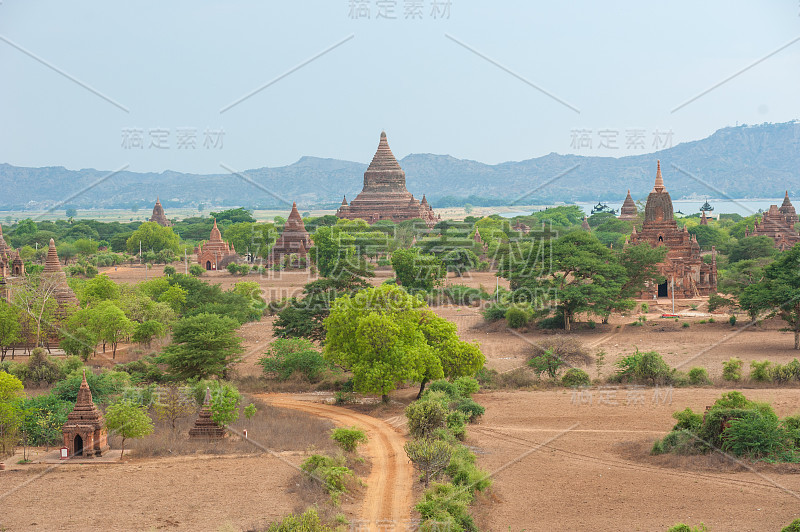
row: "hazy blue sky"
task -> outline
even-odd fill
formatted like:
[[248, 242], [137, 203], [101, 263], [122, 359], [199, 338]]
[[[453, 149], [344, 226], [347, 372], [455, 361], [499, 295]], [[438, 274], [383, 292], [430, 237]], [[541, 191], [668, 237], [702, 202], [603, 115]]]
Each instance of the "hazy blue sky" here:
[[[719, 128], [738, 123], [782, 122], [800, 117], [800, 40], [675, 112], [675, 108], [800, 36], [799, 0], [755, 2], [558, 2], [548, 7], [531, 2], [450, 0], [449, 18], [431, 11], [448, 7], [444, 1], [371, 0], [267, 1], [210, 2], [206, 1], [85, 2], [1, 0], [0, 9], [0, 161], [16, 165], [116, 169], [128, 163], [133, 171], [223, 172], [220, 162], [236, 170], [290, 164], [305, 155], [369, 162], [382, 128], [387, 131], [392, 149], [399, 158], [412, 152], [445, 154], [490, 163], [531, 158], [552, 152], [618, 156], [652, 151], [654, 131], [672, 131], [672, 144], [702, 138]], [[223, 113], [222, 109], [337, 43], [342, 44]], [[19, 46], [122, 106], [125, 111], [15, 48]], [[593, 148], [571, 146], [574, 130], [587, 130]], [[554, 99], [474, 53], [478, 52], [553, 95]], [[616, 139], [617, 151], [599, 146], [601, 129]], [[394, 7], [395, 19], [377, 18], [381, 4]], [[628, 134], [644, 141], [644, 149], [626, 149]], [[353, 6], [369, 6], [369, 18], [354, 19]], [[422, 4], [421, 18], [404, 18], [412, 4]], [[136, 139], [141, 129], [143, 149], [123, 145]], [[178, 149], [178, 141], [190, 144], [194, 130], [195, 148]], [[216, 133], [206, 132], [224, 130], [221, 147]]]

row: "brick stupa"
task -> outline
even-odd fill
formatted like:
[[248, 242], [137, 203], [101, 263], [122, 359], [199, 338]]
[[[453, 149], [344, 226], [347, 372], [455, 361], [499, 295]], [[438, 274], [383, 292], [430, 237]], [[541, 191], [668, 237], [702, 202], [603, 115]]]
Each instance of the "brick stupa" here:
[[280, 263], [285, 256], [296, 255], [300, 257], [305, 257], [312, 244], [309, 236], [295, 202], [293, 204], [291, 212], [284, 226], [282, 233], [271, 250], [268, 260], [269, 264]]
[[800, 241], [800, 235], [794, 227], [798, 222], [798, 216], [788, 196], [788, 190], [780, 208], [775, 205], [771, 205], [768, 211], [762, 214], [761, 222], [755, 222], [755, 226], [752, 233], [746, 230], [745, 236], [766, 236], [772, 239], [776, 248], [783, 251], [791, 248]]
[[382, 131], [377, 151], [364, 175], [363, 189], [353, 201], [348, 205], [345, 197], [336, 214], [338, 218], [355, 219], [362, 219], [372, 224], [380, 220], [390, 220], [394, 222], [420, 218], [430, 227], [436, 224], [439, 220], [423, 195], [422, 201], [418, 200], [407, 190], [405, 173], [399, 165], [388, 144], [386, 133]]
[[674, 280], [674, 298], [687, 299], [707, 295], [716, 290], [717, 278], [716, 263], [712, 254], [712, 264], [704, 264], [696, 238], [691, 236], [686, 228], [678, 229], [674, 216], [671, 198], [664, 185], [659, 160], [654, 187], [648, 197], [645, 209], [645, 218], [641, 232], [637, 232], [635, 226], [630, 238], [630, 244], [647, 243], [654, 247], [662, 245], [667, 247], [668, 251], [664, 261], [658, 265], [659, 273], [667, 279], [659, 286], [648, 286], [639, 296], [673, 297], [671, 284]]
[[210, 401], [210, 389], [207, 388], [203, 404], [194, 425], [189, 431], [189, 437], [195, 439], [220, 439], [226, 436], [225, 429], [216, 424], [211, 418]]
[[621, 208], [620, 213], [619, 219], [624, 220], [633, 220], [637, 219], [638, 215], [638, 210], [629, 190], [628, 189], [627, 195]]
[[78, 305], [78, 300], [73, 291], [69, 286], [67, 282], [66, 276], [61, 267], [54, 240], [51, 237], [48, 252], [44, 268], [43, 275], [49, 278], [56, 285], [53, 291], [54, 296], [60, 307], [64, 307], [68, 305]]
[[92, 394], [87, 382], [84, 369], [82, 382], [79, 389], [75, 406], [62, 428], [63, 444], [68, 450], [68, 457], [80, 456], [87, 457], [100, 456], [109, 449], [107, 441], [107, 432], [104, 418], [93, 402]]
[[234, 248], [222, 240], [221, 233], [217, 225], [216, 219], [214, 219], [214, 224], [210, 234], [210, 239], [194, 249], [197, 256], [197, 262], [207, 270], [215, 270], [224, 269], [230, 262], [235, 262], [238, 257]]
[[158, 196], [156, 203], [154, 206], [152, 215], [149, 221], [157, 223], [162, 226], [169, 227], [173, 225], [167, 218], [163, 207]]

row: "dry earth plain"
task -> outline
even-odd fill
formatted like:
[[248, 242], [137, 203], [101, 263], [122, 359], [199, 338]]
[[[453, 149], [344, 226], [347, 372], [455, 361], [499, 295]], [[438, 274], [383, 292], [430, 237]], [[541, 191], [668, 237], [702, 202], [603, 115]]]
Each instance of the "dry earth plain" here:
[[[800, 467], [792, 465], [740, 465], [721, 457], [649, 457], [649, 446], [673, 426], [672, 412], [688, 407], [701, 411], [728, 388], [627, 388], [623, 386], [576, 393], [570, 390], [499, 391], [481, 393], [475, 398], [486, 407], [486, 415], [470, 429], [467, 443], [476, 449], [480, 466], [493, 473], [494, 487], [476, 506], [477, 523], [484, 530], [663, 530], [680, 520], [695, 525], [703, 522], [713, 530], [778, 530], [800, 515]], [[146, 459], [133, 456], [120, 464], [33, 466], [22, 472], [0, 473], [0, 524], [8, 530], [128, 530], [168, 529], [195, 530], [241, 529], [264, 523], [297, 508], [296, 471], [285, 462], [300, 463], [302, 455], [290, 452], [288, 457], [235, 455]], [[729, 326], [727, 314], [715, 314], [711, 324], [703, 299], [679, 303], [680, 322], [659, 318], [662, 312], [671, 312], [671, 301], [652, 302], [644, 326], [630, 326], [637, 316], [613, 316], [609, 323], [580, 328], [573, 333], [591, 352], [606, 351], [606, 376], [612, 363], [635, 348], [659, 351], [668, 363], [686, 370], [693, 366], [705, 366], [713, 378], [721, 376], [721, 362], [733, 356], [784, 363], [797, 356], [790, 333], [781, 331], [781, 322], [767, 322], [759, 326]], [[441, 306], [434, 310], [457, 324], [461, 338], [479, 341], [487, 357], [487, 367], [505, 372], [524, 365], [530, 346], [553, 335], [542, 331], [515, 331], [484, 324], [476, 307]], [[241, 329], [247, 354], [236, 370], [242, 376], [259, 374], [255, 362], [272, 339], [270, 315]], [[298, 295], [310, 276], [303, 272], [283, 272], [272, 277], [248, 276], [260, 284], [267, 299]], [[771, 402], [780, 416], [800, 413], [800, 391], [796, 388], [743, 389], [749, 398]], [[146, 277], [139, 265], [105, 269], [117, 282], [137, 283]], [[498, 280], [489, 272], [446, 281], [492, 290]], [[216, 271], [202, 278], [227, 288], [243, 278]], [[358, 501], [345, 502], [341, 512], [356, 519], [367, 511]], [[397, 425], [396, 411], [375, 416]], [[381, 283], [392, 272], [380, 271], [373, 282]], [[403, 504], [404, 497], [386, 497], [388, 504]], [[409, 402], [414, 394], [401, 392], [397, 398]], [[402, 509], [392, 509], [392, 515], [404, 515]], [[370, 457], [375, 470], [382, 462]], [[123, 349], [118, 361], [129, 359]], [[158, 268], [146, 276], [161, 275]], [[584, 368], [596, 375], [596, 366]]]

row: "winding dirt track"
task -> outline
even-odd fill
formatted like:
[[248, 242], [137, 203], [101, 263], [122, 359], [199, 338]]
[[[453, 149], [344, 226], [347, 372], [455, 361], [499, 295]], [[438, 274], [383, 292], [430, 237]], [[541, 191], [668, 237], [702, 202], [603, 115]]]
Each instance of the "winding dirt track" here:
[[355, 424], [367, 432], [370, 441], [361, 449], [371, 459], [372, 469], [367, 480], [366, 493], [361, 514], [360, 530], [384, 530], [391, 522], [393, 530], [402, 531], [410, 521], [410, 510], [412, 502], [413, 470], [403, 449], [405, 438], [390, 425], [379, 419], [335, 406], [296, 399], [289, 396], [273, 394], [264, 394], [259, 397], [268, 401], [273, 406], [298, 410], [330, 419], [339, 424], [351, 426]]

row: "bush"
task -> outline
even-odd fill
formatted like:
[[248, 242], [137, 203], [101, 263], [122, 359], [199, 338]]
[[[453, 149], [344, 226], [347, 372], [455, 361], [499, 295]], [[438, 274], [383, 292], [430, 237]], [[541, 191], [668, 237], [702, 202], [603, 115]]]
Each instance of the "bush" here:
[[343, 465], [343, 461], [326, 456], [314, 454], [304, 461], [301, 466], [302, 470], [311, 476], [321, 480], [333, 503], [338, 506], [340, 495], [347, 492], [347, 481], [355, 478], [351, 470]]
[[450, 411], [447, 415], [446, 424], [448, 431], [459, 440], [463, 440], [466, 435], [466, 427], [467, 417], [462, 411]]
[[468, 506], [472, 499], [472, 495], [451, 483], [435, 483], [424, 492], [420, 502], [414, 507], [421, 515], [423, 521], [420, 528], [422, 532], [449, 530], [460, 530], [470, 532], [477, 532], [477, 528], [468, 512]]
[[511, 307], [507, 309], [505, 314], [505, 318], [509, 327], [513, 329], [517, 329], [523, 326], [527, 323], [527, 317], [525, 312], [521, 309], [517, 307]]
[[660, 354], [654, 351], [646, 352], [640, 352], [637, 348], [634, 354], [624, 358], [617, 362], [618, 371], [613, 380], [624, 382], [651, 383], [652, 384], [668, 384], [673, 382], [675, 377], [675, 370], [669, 367], [660, 355]]
[[764, 361], [760, 362], [752, 360], [750, 364], [751, 371], [750, 372], [750, 379], [756, 382], [768, 382], [771, 380], [770, 361]]
[[485, 307], [485, 308], [482, 312], [484, 319], [489, 322], [493, 322], [501, 320], [506, 318], [506, 313], [509, 308], [509, 306], [498, 303], [491, 303]]
[[689, 370], [688, 375], [689, 380], [690, 384], [695, 385], [704, 385], [711, 384], [711, 382], [706, 369], [701, 367], [694, 367]]
[[570, 387], [587, 386], [591, 384], [591, 380], [587, 372], [578, 368], [571, 368], [566, 371], [561, 380], [561, 384], [566, 387]]
[[348, 428], [340, 427], [341, 428], [336, 428], [331, 431], [331, 439], [337, 443], [345, 452], [354, 452], [359, 444], [366, 443], [368, 438], [365, 432], [357, 427], [352, 427]]
[[442, 379], [433, 382], [429, 385], [427, 393], [442, 392], [452, 399], [456, 399], [461, 395], [458, 388], [456, 384], [447, 380]]
[[673, 427], [672, 431], [687, 430], [696, 433], [702, 428], [703, 416], [692, 411], [688, 406], [685, 410], [673, 413], [672, 417], [677, 420], [677, 424]]
[[667, 532], [707, 532], [708, 530], [706, 526], [702, 523], [697, 527], [691, 527], [683, 523], [679, 523], [669, 528]]
[[683, 322], [682, 327], [685, 328], [689, 328], [690, 326], [691, 325], [687, 322]]
[[312, 382], [317, 381], [325, 370], [329, 369], [330, 365], [323, 357], [312, 342], [304, 338], [287, 338], [285, 339], [278, 339], [273, 342], [264, 357], [257, 362], [264, 368], [264, 372], [268, 374], [274, 374], [279, 380], [284, 381], [293, 375], [296, 371]]
[[728, 320], [730, 325], [733, 326], [735, 326], [737, 319], [735, 315], [731, 315]]
[[309, 508], [301, 515], [297, 516], [290, 514], [281, 520], [270, 525], [266, 532], [335, 532], [335, 529], [324, 525], [321, 521], [319, 516], [314, 508]]
[[800, 532], [800, 519], [797, 519], [793, 521], [787, 526], [782, 529], [781, 532]]
[[482, 290], [462, 285], [453, 284], [444, 289], [444, 293], [453, 304], [460, 305], [471, 306], [478, 303], [483, 299], [487, 299], [491, 296]]
[[544, 318], [537, 323], [537, 326], [542, 329], [552, 330], [555, 329], [564, 329], [564, 322], [563, 317], [559, 316], [554, 316], [552, 317]]
[[198, 277], [203, 275], [205, 273], [205, 269], [201, 266], [198, 264], [194, 264], [189, 267], [189, 274], [194, 277]]
[[776, 364], [771, 367], [770, 371], [771, 375], [770, 376], [771, 380], [778, 383], [782, 383], [800, 380], [800, 361], [795, 359], [784, 365]]
[[796, 457], [793, 451], [794, 441], [785, 427], [781, 426], [776, 415], [772, 412], [766, 413], [760, 410], [749, 410], [744, 415], [730, 420], [727, 427], [723, 430], [722, 449], [737, 456], [747, 457], [752, 459], [771, 458], [777, 458], [782, 461], [796, 461]]
[[454, 448], [450, 463], [446, 469], [446, 472], [454, 484], [469, 489], [469, 493], [476, 491], [485, 491], [491, 484], [491, 478], [489, 474], [477, 468], [475, 455], [464, 445], [458, 444]]
[[423, 475], [423, 481], [426, 488], [429, 484], [430, 480], [435, 480], [439, 475], [450, 463], [453, 450], [452, 446], [447, 442], [439, 440], [418, 439], [407, 442], [404, 446], [404, 450], [416, 469], [418, 469]]
[[474, 393], [478, 392], [480, 389], [480, 385], [477, 379], [473, 377], [467, 376], [462, 376], [455, 379], [454, 383], [458, 390], [460, 396], [468, 398]]
[[723, 379], [727, 381], [731, 381], [736, 382], [740, 381], [742, 377], [742, 368], [743, 364], [742, 360], [734, 357], [733, 357], [727, 361], [723, 362]]
[[471, 423], [481, 416], [485, 413], [485, 408], [470, 398], [463, 398], [455, 404], [455, 408], [466, 416], [467, 421]]
[[54, 360], [47, 356], [46, 351], [40, 347], [32, 349], [27, 365], [27, 369], [25, 373], [25, 381], [38, 384], [43, 383], [51, 384], [62, 379], [64, 375], [59, 366]]
[[446, 422], [448, 413], [445, 407], [440, 403], [428, 400], [419, 400], [412, 403], [406, 408], [405, 413], [408, 420], [408, 426], [410, 434], [415, 438], [428, 438], [433, 437], [435, 430], [444, 427]]
[[173, 276], [177, 273], [175, 267], [168, 265], [164, 267], [163, 272], [166, 276]]

